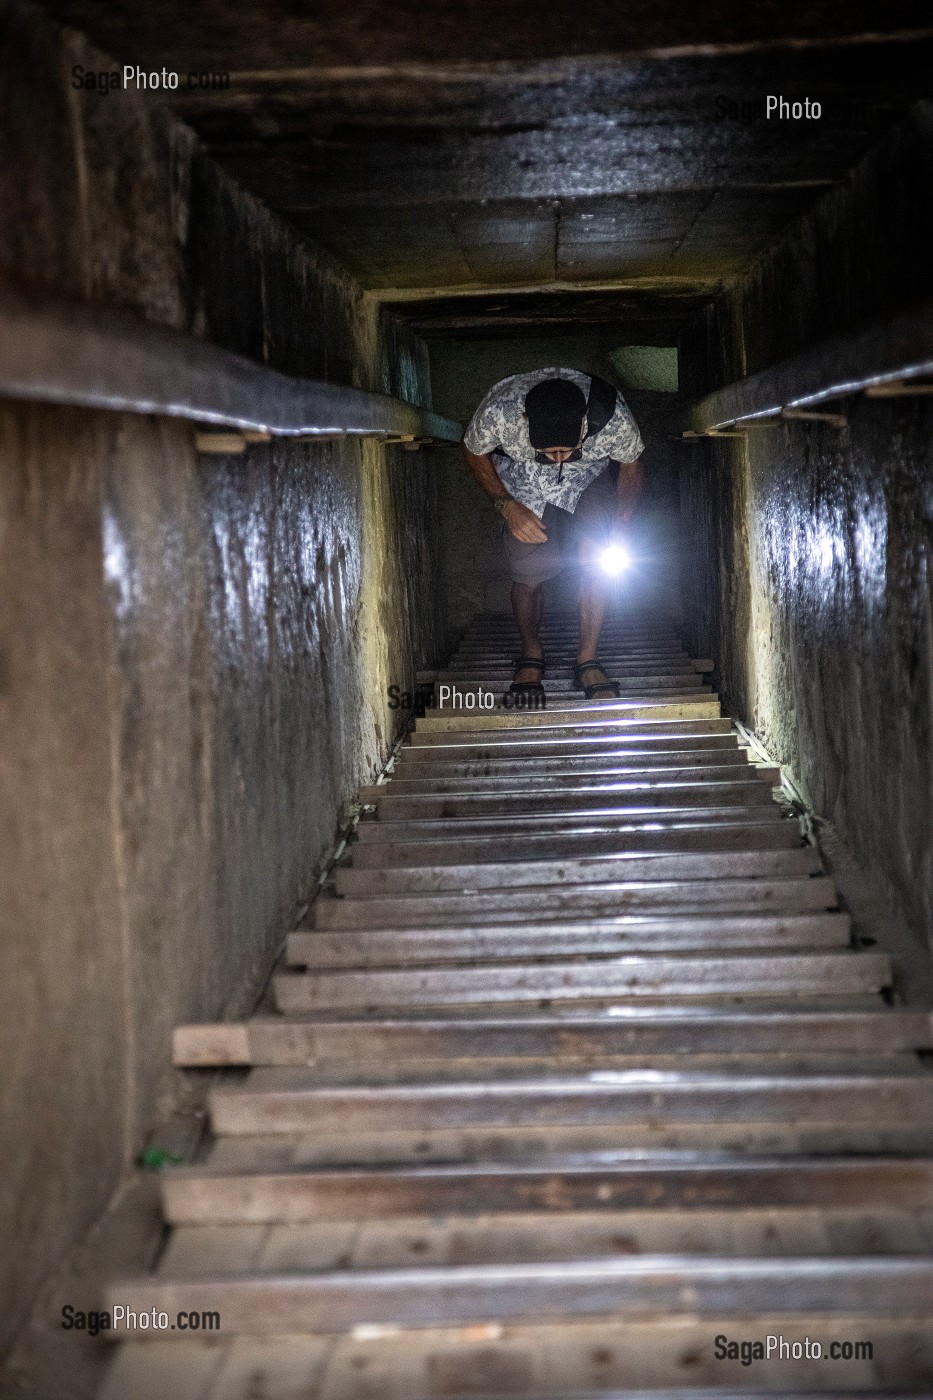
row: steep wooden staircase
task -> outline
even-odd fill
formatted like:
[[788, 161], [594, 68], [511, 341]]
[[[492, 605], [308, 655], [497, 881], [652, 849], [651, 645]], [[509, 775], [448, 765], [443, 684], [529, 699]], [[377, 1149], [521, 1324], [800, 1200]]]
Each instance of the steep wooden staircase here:
[[[570, 693], [573, 624], [557, 616], [546, 629], [547, 709], [428, 709], [386, 780], [363, 790], [364, 820], [272, 982], [273, 1006], [245, 1023], [181, 1027], [175, 1040], [178, 1065], [231, 1067], [210, 1100], [213, 1141], [203, 1161], [164, 1172], [164, 1211], [172, 1232], [155, 1275], [115, 1282], [108, 1302], [168, 1314], [218, 1312], [220, 1331], [149, 1330], [121, 1343], [102, 1395], [108, 1400], [417, 1400], [435, 1397], [576, 1396], [933, 1393], [933, 1079], [921, 1054], [933, 1045], [929, 1013], [892, 1004], [890, 956], [861, 942], [780, 788], [778, 770], [756, 761], [667, 622], [622, 616], [607, 629], [602, 654], [624, 691], [620, 702], [588, 703]], [[486, 615], [469, 628], [447, 670], [420, 679], [466, 692], [506, 686], [516, 642], [509, 619]], [[762, 1342], [770, 1335], [810, 1346], [811, 1356], [739, 1360], [715, 1340]]]

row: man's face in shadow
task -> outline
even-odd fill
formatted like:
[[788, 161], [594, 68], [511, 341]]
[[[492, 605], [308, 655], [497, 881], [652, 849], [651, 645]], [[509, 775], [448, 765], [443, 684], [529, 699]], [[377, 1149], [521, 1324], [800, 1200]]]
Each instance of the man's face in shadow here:
[[[536, 461], [540, 462], [542, 458], [559, 465], [576, 459], [579, 455], [586, 432], [586, 419], [584, 418], [581, 423], [580, 433], [577, 443], [573, 446], [559, 446], [549, 447], [536, 451], [535, 455]], [[527, 423], [528, 415], [524, 412], [523, 417]]]

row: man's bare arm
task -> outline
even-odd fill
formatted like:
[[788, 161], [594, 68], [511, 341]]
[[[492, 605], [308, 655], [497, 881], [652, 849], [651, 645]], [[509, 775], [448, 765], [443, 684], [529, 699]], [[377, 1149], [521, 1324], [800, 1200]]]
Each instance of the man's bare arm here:
[[498, 507], [511, 534], [517, 539], [526, 543], [541, 543], [546, 541], [547, 535], [539, 518], [528, 508], [510, 496], [497, 473], [490, 454], [474, 455], [461, 442], [461, 451], [474, 478], [490, 500], [503, 503]]
[[643, 469], [639, 458], [632, 462], [618, 464], [617, 495], [617, 518], [624, 523], [628, 523], [632, 518], [643, 487]]

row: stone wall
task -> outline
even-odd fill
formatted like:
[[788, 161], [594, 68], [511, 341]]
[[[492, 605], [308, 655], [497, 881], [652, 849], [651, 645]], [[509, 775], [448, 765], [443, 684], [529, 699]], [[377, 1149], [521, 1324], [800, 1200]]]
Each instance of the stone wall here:
[[[685, 449], [682, 475], [684, 581], [693, 645], [717, 657], [725, 702], [754, 728], [777, 758], [791, 766], [818, 813], [832, 820], [858, 859], [887, 885], [920, 940], [933, 928], [933, 409], [930, 398], [882, 400], [852, 396], [828, 406], [848, 415], [846, 430], [804, 422], [751, 429], [746, 436]], [[894, 133], [715, 304], [682, 344], [681, 368], [695, 394], [766, 367], [832, 335], [933, 297], [929, 249], [933, 232], [933, 107], [921, 105], [909, 125]]]
[[[10, 1338], [38, 1283], [107, 1203], [171, 1092], [170, 1033], [174, 1024], [245, 1006], [306, 893], [355, 787], [378, 770], [394, 734], [387, 685], [410, 685], [415, 666], [438, 660], [442, 624], [436, 592], [435, 482], [423, 456], [351, 441], [312, 445], [273, 443], [230, 458], [197, 456], [192, 426], [175, 420], [6, 403], [0, 410], [0, 912], [5, 973], [0, 988], [3, 1279], [0, 1285], [0, 1346]], [[428, 394], [424, 351], [341, 273], [231, 184], [170, 115], [128, 94], [74, 92], [71, 66], [110, 67], [79, 35], [59, 33], [25, 6], [5, 9], [0, 96], [5, 156], [0, 170], [0, 275], [174, 326], [284, 370], [417, 398]]]

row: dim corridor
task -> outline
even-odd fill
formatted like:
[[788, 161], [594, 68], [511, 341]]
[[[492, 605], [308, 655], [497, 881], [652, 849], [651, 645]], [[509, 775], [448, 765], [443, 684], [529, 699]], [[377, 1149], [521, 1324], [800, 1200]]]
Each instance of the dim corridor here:
[[[554, 678], [543, 709], [426, 709], [378, 783], [360, 789], [361, 819], [309, 914], [292, 934], [261, 1009], [243, 1021], [179, 1026], [174, 1039], [178, 1067], [224, 1070], [210, 1097], [211, 1139], [201, 1161], [163, 1170], [161, 1199], [170, 1234], [154, 1274], [113, 1280], [105, 1305], [166, 1314], [217, 1312], [220, 1329], [208, 1338], [152, 1329], [120, 1344], [100, 1400], [423, 1400], [432, 1397], [706, 1396], [776, 1390], [784, 1394], [894, 1394], [933, 1386], [933, 1080], [922, 1054], [933, 1047], [930, 1013], [896, 1003], [889, 952], [858, 937], [779, 770], [748, 746], [707, 682], [712, 663], [689, 654], [669, 617], [646, 606], [612, 616], [600, 653], [623, 692], [618, 702], [587, 702]], [[485, 613], [467, 626], [446, 668], [420, 674], [423, 685], [504, 691], [517, 641], [509, 617]], [[556, 613], [543, 630], [551, 677], [569, 674], [576, 624]], [[740, 1361], [739, 1349], [773, 1336], [807, 1344], [809, 1356]]]
[[[933, 1394], [933, 18], [923, 0], [821, 0], [819, 5], [413, 0], [7, 1], [0, 5], [0, 976], [0, 1400], [637, 1400]], [[623, 694], [588, 702], [572, 671], [606, 589], [613, 603], [598, 652]], [[545, 609], [543, 706], [506, 701], [519, 653], [512, 599], [533, 661], [536, 598]]]

